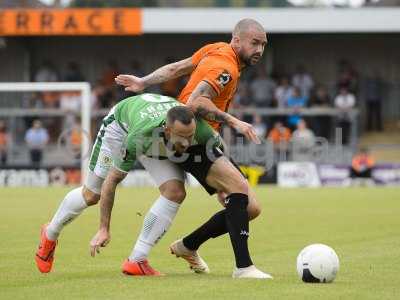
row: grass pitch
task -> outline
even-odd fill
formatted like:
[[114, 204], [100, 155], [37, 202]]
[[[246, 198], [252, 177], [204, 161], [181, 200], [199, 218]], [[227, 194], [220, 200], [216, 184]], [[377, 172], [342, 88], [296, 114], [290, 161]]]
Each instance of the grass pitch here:
[[[98, 229], [98, 207], [90, 208], [64, 230], [57, 249], [53, 273], [41, 275], [36, 269], [33, 258], [38, 242], [40, 225], [50, 219], [68, 189], [60, 188], [34, 189], [0, 188], [0, 299], [195, 299], [396, 299], [400, 299], [400, 189], [390, 188], [314, 189], [281, 189], [269, 187], [259, 187], [256, 191], [264, 209], [262, 215], [251, 223], [251, 234], [249, 242], [253, 260], [260, 269], [270, 273], [276, 278], [272, 281], [230, 279], [234, 260], [228, 236], [211, 240], [201, 247], [201, 255], [208, 263], [212, 273], [208, 275], [192, 274], [185, 263], [169, 254], [168, 246], [171, 242], [194, 229], [220, 208], [215, 199], [208, 196], [200, 189], [189, 190], [187, 198], [170, 230], [152, 252], [150, 258], [151, 264], [167, 276], [160, 278], [136, 278], [124, 276], [120, 272], [121, 263], [129, 254], [139, 232], [144, 215], [158, 194], [157, 190], [151, 188], [119, 189], [114, 208], [112, 222], [112, 242], [95, 258], [89, 257], [89, 241]], [[297, 276], [295, 263], [297, 255], [304, 246], [316, 242], [328, 244], [335, 249], [340, 259], [340, 269], [334, 284], [304, 284]]]

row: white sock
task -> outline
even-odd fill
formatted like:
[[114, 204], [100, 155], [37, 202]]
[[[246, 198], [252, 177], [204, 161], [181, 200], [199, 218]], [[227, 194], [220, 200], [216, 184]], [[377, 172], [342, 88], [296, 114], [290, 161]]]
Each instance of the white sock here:
[[69, 223], [82, 213], [83, 210], [88, 207], [82, 194], [82, 186], [69, 192], [61, 203], [58, 209], [53, 218], [47, 227], [46, 231], [48, 239], [52, 240], [56, 240], [64, 226]]
[[142, 229], [138, 239], [130, 256], [128, 260], [139, 261], [146, 259], [149, 253], [152, 248], [162, 237], [166, 233], [178, 211], [180, 204], [169, 200], [161, 195], [160, 196], [153, 205], [145, 216]]

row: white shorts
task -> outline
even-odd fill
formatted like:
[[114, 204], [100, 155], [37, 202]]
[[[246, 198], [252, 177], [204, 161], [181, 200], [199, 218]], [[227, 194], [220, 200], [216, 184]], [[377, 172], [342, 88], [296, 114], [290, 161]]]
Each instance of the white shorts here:
[[[107, 116], [103, 119], [103, 123], [97, 135], [95, 144], [94, 144], [89, 162], [89, 168], [85, 184], [88, 189], [97, 194], [100, 194], [102, 185], [110, 169], [113, 165], [113, 157], [117, 157], [119, 156], [127, 134], [114, 119], [114, 107]], [[184, 171], [175, 164], [168, 160], [161, 160], [154, 158], [147, 157], [143, 155], [138, 158], [138, 159], [151, 176], [158, 187], [166, 182], [174, 179], [184, 182]]]

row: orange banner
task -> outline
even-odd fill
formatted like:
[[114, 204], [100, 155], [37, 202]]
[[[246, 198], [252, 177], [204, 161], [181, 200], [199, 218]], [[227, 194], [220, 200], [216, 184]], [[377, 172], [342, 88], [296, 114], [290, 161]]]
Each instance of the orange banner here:
[[58, 35], [137, 35], [142, 33], [141, 10], [139, 9], [122, 8], [112, 9], [84, 9], [8, 9], [0, 10], [0, 36], [27, 36]]

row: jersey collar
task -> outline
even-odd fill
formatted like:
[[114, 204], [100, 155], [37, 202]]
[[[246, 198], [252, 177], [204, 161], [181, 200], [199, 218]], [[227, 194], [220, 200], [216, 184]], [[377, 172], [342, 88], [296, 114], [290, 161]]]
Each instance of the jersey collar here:
[[242, 68], [241, 67], [241, 63], [240, 59], [238, 55], [232, 46], [232, 45], [229, 44], [230, 47], [232, 51], [232, 56], [235, 60], [237, 64], [237, 67], [240, 74]]

